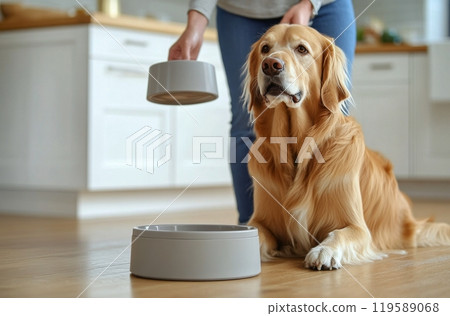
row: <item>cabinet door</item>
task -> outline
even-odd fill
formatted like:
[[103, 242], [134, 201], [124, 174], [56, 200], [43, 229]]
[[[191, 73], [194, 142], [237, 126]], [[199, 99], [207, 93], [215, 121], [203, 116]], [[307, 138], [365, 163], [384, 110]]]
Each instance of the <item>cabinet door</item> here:
[[411, 77], [412, 81], [412, 116], [413, 122], [412, 137], [414, 144], [414, 159], [413, 176], [418, 178], [439, 179], [450, 179], [450, 103], [432, 103], [429, 97], [428, 66], [428, 58], [426, 54], [416, 54], [413, 59], [412, 68], [413, 73]]
[[132, 63], [143, 64], [150, 66], [149, 61], [154, 62], [161, 62], [167, 60], [168, 52], [171, 45], [177, 40], [178, 36], [169, 34], [152, 32], [141, 30], [133, 30], [124, 28], [107, 26], [108, 33], [100, 26], [92, 23], [89, 28], [90, 34], [90, 57], [96, 59], [109, 60], [113, 60]]
[[1, 186], [32, 187], [45, 189], [70, 190], [86, 189], [86, 148], [87, 126], [86, 122], [87, 112], [87, 88], [84, 84], [87, 80], [87, 26], [73, 26], [53, 28], [9, 31], [0, 32], [0, 182]]
[[359, 85], [355, 82], [353, 89], [353, 94], [356, 106], [353, 112], [354, 115], [361, 125], [363, 130], [366, 144], [368, 147], [381, 153], [393, 163], [396, 176], [401, 178], [405, 178], [409, 176], [409, 109], [408, 86], [403, 84], [389, 85], [373, 84], [375, 85]]
[[198, 186], [209, 185], [230, 185], [231, 181], [228, 162], [229, 150], [229, 127], [228, 129], [229, 115], [228, 110], [222, 106], [217, 102], [208, 102], [208, 103], [196, 105], [185, 109], [181, 108], [177, 109], [177, 131], [174, 138], [176, 146], [175, 152], [176, 158], [176, 178], [175, 183], [179, 186], [184, 186], [190, 183], [198, 177], [194, 185]]
[[229, 134], [231, 114], [228, 87], [217, 43], [205, 42], [198, 60], [212, 63], [215, 67], [219, 94], [219, 98], [210, 102], [177, 108], [176, 127], [177, 131], [175, 139], [176, 145], [176, 185], [185, 186], [198, 177], [194, 184], [198, 186], [211, 185], [231, 185], [231, 177], [228, 163], [229, 149]]
[[152, 104], [146, 100], [148, 76], [147, 70], [136, 64], [95, 60], [90, 61], [90, 78], [89, 91], [91, 91], [89, 103], [89, 188], [93, 190], [163, 187], [173, 185], [174, 164], [172, 153], [172, 136], [174, 132], [170, 129], [173, 125], [171, 121], [174, 109], [169, 107]]

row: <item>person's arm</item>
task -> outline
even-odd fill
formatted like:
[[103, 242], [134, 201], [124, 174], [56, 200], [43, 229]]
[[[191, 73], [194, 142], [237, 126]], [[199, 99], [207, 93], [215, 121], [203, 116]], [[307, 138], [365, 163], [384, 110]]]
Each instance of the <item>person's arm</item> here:
[[310, 21], [317, 13], [319, 9], [321, 4], [321, 0], [302, 0], [295, 5], [290, 8], [283, 17], [280, 23], [308, 25]]
[[196, 60], [203, 42], [203, 36], [209, 21], [209, 19], [216, 5], [217, 0], [189, 0], [188, 20], [186, 28], [180, 37], [172, 46], [169, 51], [168, 60], [174, 60], [179, 59]]
[[205, 31], [208, 24], [208, 19], [201, 13], [195, 10], [190, 10], [188, 13], [188, 22], [186, 28], [179, 38], [171, 47], [169, 51], [168, 59], [171, 60], [185, 59], [188, 60], [196, 60], [203, 42], [203, 36]]

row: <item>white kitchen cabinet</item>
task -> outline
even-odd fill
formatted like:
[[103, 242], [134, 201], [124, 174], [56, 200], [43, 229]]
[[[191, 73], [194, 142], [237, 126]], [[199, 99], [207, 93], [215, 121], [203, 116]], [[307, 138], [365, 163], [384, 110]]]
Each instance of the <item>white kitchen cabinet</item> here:
[[[2, 99], [1, 116], [3, 150], [0, 156], [0, 168], [2, 185], [12, 185], [28, 187], [69, 188], [88, 190], [111, 190], [179, 186], [190, 184], [197, 174], [204, 175], [194, 185], [230, 184], [230, 178], [226, 157], [220, 160], [210, 159], [193, 165], [192, 145], [194, 136], [219, 136], [226, 140], [228, 134], [229, 114], [228, 93], [217, 44], [205, 42], [200, 59], [213, 63], [216, 67], [220, 90], [220, 99], [201, 105], [195, 105], [184, 108], [165, 106], [151, 103], [146, 100], [148, 68], [151, 64], [166, 60], [169, 47], [176, 40], [176, 36], [129, 30], [111, 27], [106, 30], [98, 25], [82, 26], [32, 30], [18, 33], [4, 33], [0, 51], [2, 63], [1, 90]], [[147, 145], [138, 142], [148, 133], [133, 141], [132, 165], [127, 164], [127, 140], [135, 133], [146, 128], [170, 135], [165, 145], [155, 148], [154, 158], [164, 156], [167, 147], [170, 152], [170, 161], [149, 171], [147, 164], [152, 163], [145, 154]], [[143, 149], [143, 157], [136, 157], [136, 150]]]
[[231, 183], [231, 174], [228, 166], [229, 156], [229, 133], [231, 117], [228, 87], [226, 80], [225, 72], [221, 64], [220, 52], [217, 45], [208, 44], [203, 46], [198, 60], [208, 61], [215, 66], [219, 93], [219, 98], [207, 103], [191, 106], [182, 107], [178, 108], [176, 121], [179, 133], [189, 135], [188, 137], [178, 137], [175, 139], [176, 143], [176, 172], [177, 176], [174, 183], [178, 186], [185, 186], [198, 176], [196, 183], [198, 185], [223, 185]]
[[[444, 102], [440, 103], [432, 102], [430, 97], [429, 76], [429, 55], [425, 52], [420, 52], [406, 53], [365, 54], [356, 56], [353, 70], [353, 88], [352, 92], [356, 103], [356, 109], [352, 112], [361, 124], [363, 129], [367, 145], [383, 154], [392, 161], [396, 176], [400, 179], [424, 192], [440, 190], [440, 186], [432, 182], [428, 182], [421, 188], [416, 181], [446, 181], [450, 179], [450, 124], [450, 104]], [[436, 186], [427, 191], [431, 184]]]
[[51, 188], [62, 190], [87, 188], [87, 138], [88, 128], [87, 113], [88, 109], [87, 98], [87, 82], [88, 74], [87, 45], [88, 27], [67, 28], [62, 28], [20, 32], [15, 31], [0, 33], [0, 187], [32, 187], [44, 189]]
[[[99, 60], [90, 60], [90, 89], [89, 125], [89, 170], [88, 187], [92, 190], [145, 188], [154, 187], [167, 187], [172, 185], [174, 176], [171, 169], [173, 162], [167, 163], [148, 172], [148, 165], [151, 161], [144, 153], [136, 155], [139, 145], [138, 140], [143, 138], [144, 134], [135, 140], [131, 138], [133, 134], [144, 128], [152, 128], [146, 135], [155, 130], [175, 136], [173, 109], [153, 105], [146, 101], [145, 95], [148, 73], [142, 70], [139, 65], [128, 63]], [[165, 146], [159, 146], [156, 150], [154, 157], [162, 157]], [[131, 157], [127, 157], [127, 139], [131, 140], [132, 144]], [[127, 165], [127, 158], [132, 160]]]
[[[199, 59], [215, 65], [219, 88], [219, 99], [205, 104], [182, 107], [165, 106], [147, 102], [146, 97], [149, 65], [167, 60], [168, 50], [178, 36], [112, 27], [103, 28], [96, 24], [0, 32], [0, 196], [8, 197], [8, 208], [12, 211], [19, 202], [9, 190], [29, 195], [28, 208], [34, 198], [43, 209], [51, 209], [43, 200], [53, 200], [58, 208], [62, 200], [75, 203], [67, 209], [89, 213], [100, 205], [117, 208], [118, 202], [111, 203], [111, 191], [127, 200], [131, 196], [161, 206], [147, 192], [137, 197], [144, 190], [185, 188], [189, 184], [195, 187], [230, 186], [231, 182], [226, 155], [230, 120], [229, 97], [217, 43], [205, 41]], [[219, 137], [223, 139], [224, 153], [222, 159], [205, 159], [199, 164], [193, 164], [192, 142], [195, 136]], [[160, 145], [153, 141], [161, 136], [166, 137]], [[62, 191], [70, 192], [70, 198], [61, 195]], [[141, 204], [140, 209], [151, 209], [149, 205]], [[156, 137], [151, 132], [159, 133]]]
[[352, 92], [356, 107], [352, 113], [361, 124], [364, 134], [366, 143], [368, 147], [381, 153], [393, 163], [396, 176], [400, 178], [406, 178], [410, 176], [411, 163], [410, 158], [410, 138], [409, 134], [410, 122], [409, 113], [410, 109], [409, 84], [409, 54], [373, 54], [356, 56], [353, 67], [353, 85]]
[[[411, 91], [412, 115], [412, 123], [411, 136], [414, 144], [413, 151], [413, 155], [414, 167], [412, 173], [414, 178], [421, 179], [437, 179], [441, 180], [450, 179], [450, 102], [435, 103], [430, 101], [429, 94], [430, 89], [428, 84], [429, 72], [429, 62], [427, 54], [416, 54], [412, 57], [413, 61], [412, 73], [411, 77], [412, 85], [416, 88]], [[441, 69], [444, 71], [449, 75], [449, 69]], [[450, 198], [450, 192], [446, 195]]]
[[[195, 181], [192, 186], [229, 185], [231, 181], [226, 156], [219, 159], [205, 159], [198, 163], [193, 162], [193, 141], [198, 136], [220, 137], [226, 141], [229, 130], [228, 126], [230, 115], [227, 86], [217, 44], [205, 41], [198, 59], [215, 65], [219, 91], [219, 99], [208, 103], [183, 107], [161, 105], [147, 102], [145, 97], [147, 88], [148, 68], [151, 64], [167, 60], [168, 49], [178, 39], [175, 35], [149, 34], [119, 29], [110, 29], [107, 37], [102, 28], [94, 28], [91, 42], [93, 47], [91, 57], [92, 72], [91, 88], [94, 107], [90, 107], [92, 115], [98, 117], [90, 122], [98, 132], [92, 135], [91, 150], [94, 155], [90, 167], [90, 189], [109, 189], [163, 187], [184, 187]], [[125, 164], [124, 143], [133, 133], [147, 127], [170, 136], [169, 140], [155, 149], [154, 158], [163, 157], [166, 149], [170, 151], [170, 161], [160, 166], [146, 157], [141, 170]], [[153, 173], [149, 173], [145, 166], [154, 163]], [[134, 157], [134, 162], [139, 159], [144, 157]]]

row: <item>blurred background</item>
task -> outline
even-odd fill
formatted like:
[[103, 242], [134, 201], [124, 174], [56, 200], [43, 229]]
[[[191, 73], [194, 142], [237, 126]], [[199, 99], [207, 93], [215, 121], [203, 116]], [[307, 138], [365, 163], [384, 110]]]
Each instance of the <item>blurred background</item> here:
[[[364, 11], [364, 13], [357, 21], [358, 28], [363, 28], [369, 26], [386, 28], [395, 31], [407, 42], [420, 43], [447, 37], [449, 33], [449, 0], [397, 0], [393, 1], [387, 0], [354, 0], [355, 17]], [[121, 0], [120, 9], [123, 14], [141, 17], [154, 18], [163, 21], [186, 22], [186, 11], [188, 4], [188, 0], [167, 0], [163, 1], [147, 0]], [[2, 3], [18, 3], [41, 7], [49, 7], [69, 11], [75, 11], [78, 6], [77, 1], [73, 0], [6, 0]], [[96, 0], [78, 0], [82, 5], [92, 11], [97, 11], [99, 1]], [[216, 22], [214, 13], [210, 24], [213, 28]]]
[[[188, 0], [9, 0], [0, 2], [4, 14], [0, 26], [0, 213], [79, 217], [97, 217], [160, 212], [181, 190], [190, 187], [170, 208], [180, 211], [202, 209], [235, 208], [228, 162], [228, 142], [230, 116], [229, 95], [217, 40], [214, 13], [198, 59], [215, 65], [220, 97], [214, 101], [185, 108], [156, 105], [146, 101], [149, 65], [167, 60], [168, 50], [182, 32], [186, 23]], [[354, 0], [358, 44], [353, 65], [352, 92], [356, 105], [351, 114], [361, 123], [368, 147], [381, 152], [391, 160], [402, 189], [415, 198], [450, 200], [450, 88], [449, 0]], [[170, 142], [155, 151], [155, 155], [164, 156], [164, 150], [171, 151], [172, 159], [150, 173], [136, 163], [138, 150], [145, 148], [152, 131], [171, 134]], [[202, 144], [201, 152], [223, 152], [221, 159], [203, 159], [200, 164], [193, 164], [193, 136], [220, 137], [221, 143]], [[82, 8], [86, 8], [94, 17], [89, 16]]]

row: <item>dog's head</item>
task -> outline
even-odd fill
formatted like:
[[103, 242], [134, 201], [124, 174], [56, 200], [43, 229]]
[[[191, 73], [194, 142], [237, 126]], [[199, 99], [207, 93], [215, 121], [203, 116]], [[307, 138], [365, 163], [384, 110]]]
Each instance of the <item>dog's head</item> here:
[[319, 107], [333, 113], [338, 113], [342, 102], [351, 96], [346, 86], [346, 61], [343, 52], [336, 46], [332, 40], [309, 27], [298, 25], [279, 24], [271, 28], [253, 45], [245, 66], [245, 77], [244, 96], [250, 111], [262, 106], [275, 107], [282, 103], [291, 108], [297, 108], [307, 103], [311, 106]]

